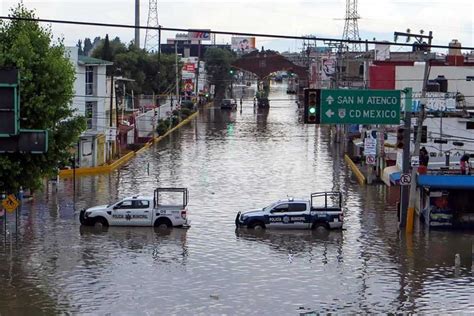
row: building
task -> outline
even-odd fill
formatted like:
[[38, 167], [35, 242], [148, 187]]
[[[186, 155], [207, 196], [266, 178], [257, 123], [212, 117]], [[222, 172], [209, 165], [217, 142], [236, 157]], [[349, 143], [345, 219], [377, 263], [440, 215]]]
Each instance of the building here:
[[86, 56], [78, 55], [78, 47], [68, 47], [66, 51], [67, 55], [74, 66], [76, 75], [76, 79], [74, 83], [74, 96], [72, 105], [76, 115], [81, 115], [85, 117], [87, 122], [87, 129], [81, 134], [77, 149], [76, 164], [79, 167], [93, 167], [103, 165], [111, 154], [113, 146], [115, 141], [114, 137], [110, 137], [110, 100], [109, 93], [110, 87], [107, 88], [106, 67], [112, 65], [112, 62], [102, 60]]

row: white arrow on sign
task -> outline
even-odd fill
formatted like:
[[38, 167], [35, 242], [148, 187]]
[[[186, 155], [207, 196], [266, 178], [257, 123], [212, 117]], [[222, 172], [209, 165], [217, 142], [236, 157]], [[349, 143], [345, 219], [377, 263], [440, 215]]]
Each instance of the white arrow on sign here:
[[330, 109], [324, 113], [330, 118], [336, 113], [334, 112]]
[[330, 106], [333, 102], [334, 100], [335, 99], [331, 96], [328, 96], [326, 99], [326, 100]]

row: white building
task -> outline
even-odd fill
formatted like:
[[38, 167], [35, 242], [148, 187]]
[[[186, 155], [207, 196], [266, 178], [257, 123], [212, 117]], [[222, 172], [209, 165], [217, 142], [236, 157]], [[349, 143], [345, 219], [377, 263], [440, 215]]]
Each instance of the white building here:
[[81, 134], [80, 140], [78, 145], [77, 162], [78, 167], [93, 167], [105, 164], [107, 155], [113, 142], [106, 142], [106, 135], [109, 131], [110, 121], [109, 117], [110, 113], [110, 99], [107, 87], [106, 67], [112, 65], [112, 62], [102, 60], [86, 56], [78, 55], [78, 47], [68, 47], [66, 51], [67, 55], [75, 67], [76, 79], [74, 83], [74, 96], [72, 106], [76, 111], [76, 115], [81, 115], [85, 117], [87, 121], [87, 130]]

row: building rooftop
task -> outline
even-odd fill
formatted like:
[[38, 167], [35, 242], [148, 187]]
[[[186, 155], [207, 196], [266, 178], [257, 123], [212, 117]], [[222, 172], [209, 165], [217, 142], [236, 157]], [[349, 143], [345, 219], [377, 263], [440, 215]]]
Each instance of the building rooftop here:
[[103, 65], [108, 66], [113, 65], [113, 62], [107, 61], [100, 59], [87, 56], [79, 55], [78, 58], [78, 63], [82, 65]]

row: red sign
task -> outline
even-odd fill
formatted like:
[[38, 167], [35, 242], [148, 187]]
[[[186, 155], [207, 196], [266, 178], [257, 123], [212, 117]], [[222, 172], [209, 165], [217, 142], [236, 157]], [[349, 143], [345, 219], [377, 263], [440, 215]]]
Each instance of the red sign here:
[[183, 66], [183, 71], [194, 72], [195, 70], [195, 65], [192, 63], [185, 63]]

